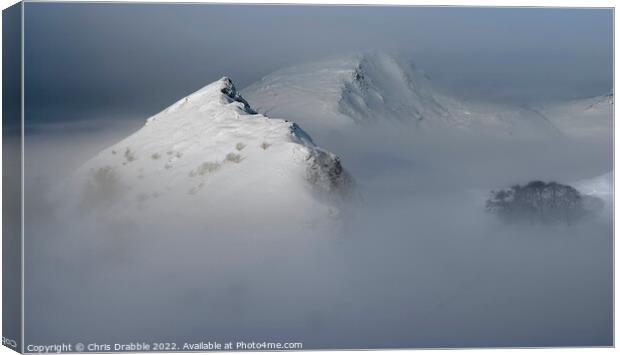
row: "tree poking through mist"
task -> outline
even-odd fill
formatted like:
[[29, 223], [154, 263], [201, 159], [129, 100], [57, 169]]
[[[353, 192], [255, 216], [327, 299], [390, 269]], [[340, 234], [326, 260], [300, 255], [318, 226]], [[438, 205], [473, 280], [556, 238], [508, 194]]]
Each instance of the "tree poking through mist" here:
[[578, 190], [571, 186], [554, 182], [532, 181], [523, 186], [515, 185], [505, 190], [492, 190], [486, 202], [486, 211], [494, 214], [508, 222], [523, 222], [547, 224], [558, 223], [565, 223], [569, 225], [602, 209], [603, 205], [602, 200], [596, 197], [581, 194]]

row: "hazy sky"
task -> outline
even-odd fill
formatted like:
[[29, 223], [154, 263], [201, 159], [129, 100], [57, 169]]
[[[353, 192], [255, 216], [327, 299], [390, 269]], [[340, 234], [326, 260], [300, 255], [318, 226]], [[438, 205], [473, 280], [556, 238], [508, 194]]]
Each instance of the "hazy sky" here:
[[401, 52], [408, 56], [442, 88], [464, 98], [515, 103], [532, 103], [536, 101], [599, 95], [611, 89], [613, 65], [612, 42], [613, 12], [609, 9], [534, 9], [306, 6], [258, 6], [183, 4], [94, 4], [27, 3], [25, 13], [26, 40], [25, 59], [27, 121], [35, 122], [127, 116], [145, 118], [185, 95], [225, 75], [230, 75], [240, 88], [281, 67], [330, 55], [358, 50], [381, 49]]

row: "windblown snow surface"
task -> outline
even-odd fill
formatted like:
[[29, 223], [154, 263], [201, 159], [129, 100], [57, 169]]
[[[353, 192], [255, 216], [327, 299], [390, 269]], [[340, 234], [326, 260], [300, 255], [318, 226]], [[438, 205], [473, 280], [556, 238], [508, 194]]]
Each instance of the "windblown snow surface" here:
[[[110, 133], [111, 121], [80, 131], [64, 124], [52, 129], [27, 130], [25, 199], [26, 247], [26, 342], [40, 344], [63, 342], [81, 343], [174, 342], [181, 348], [185, 342], [304, 342], [304, 348], [470, 347], [481, 346], [610, 346], [613, 341], [613, 311], [611, 180], [611, 101], [600, 98], [558, 103], [532, 109], [506, 107], [490, 103], [466, 103], [439, 93], [429, 80], [402, 60], [381, 53], [351, 55], [294, 67], [268, 75], [239, 94], [226, 77], [190, 95], [130, 131], [126, 125]], [[603, 198], [606, 207], [599, 215], [572, 225], [507, 225], [484, 212], [484, 201], [489, 191], [533, 180], [558, 181]]]

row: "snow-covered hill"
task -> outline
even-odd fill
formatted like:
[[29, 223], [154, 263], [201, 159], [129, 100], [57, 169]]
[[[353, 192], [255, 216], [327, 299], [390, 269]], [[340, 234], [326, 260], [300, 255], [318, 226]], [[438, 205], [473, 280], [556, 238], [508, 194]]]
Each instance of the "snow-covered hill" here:
[[136, 214], [180, 219], [197, 217], [211, 227], [214, 223], [235, 225], [241, 224], [249, 229], [285, 221], [291, 224], [304, 225], [337, 217], [339, 205], [351, 192], [352, 180], [342, 166], [337, 156], [316, 146], [310, 137], [297, 124], [281, 119], [273, 119], [256, 113], [237, 91], [229, 78], [225, 77], [187, 96], [148, 120], [145, 126], [125, 139], [102, 151], [79, 169], [76, 176], [81, 207], [85, 210], [106, 211], [117, 215]]
[[271, 73], [242, 91], [259, 112], [277, 116], [288, 117], [313, 130], [328, 129], [344, 130], [354, 124], [395, 124], [400, 127], [414, 126], [418, 129], [454, 128], [460, 130], [489, 133], [495, 135], [537, 136], [558, 133], [554, 126], [542, 115], [532, 110], [505, 107], [498, 105], [465, 103], [436, 91], [425, 74], [417, 70], [406, 60], [381, 52], [352, 54], [284, 69]]

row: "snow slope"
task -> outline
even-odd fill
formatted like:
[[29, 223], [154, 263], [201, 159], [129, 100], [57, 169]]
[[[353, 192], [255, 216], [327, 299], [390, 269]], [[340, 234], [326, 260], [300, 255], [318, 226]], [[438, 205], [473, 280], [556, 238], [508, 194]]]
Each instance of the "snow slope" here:
[[591, 195], [599, 197], [610, 202], [612, 201], [613, 197], [613, 172], [611, 171], [605, 174], [589, 179], [585, 179], [575, 183], [575, 187], [581, 192], [587, 195]]
[[560, 129], [565, 135], [580, 139], [602, 139], [611, 140], [613, 136], [613, 92], [602, 96], [546, 105], [539, 110], [552, 121], [554, 125]]
[[496, 135], [535, 135], [554, 134], [558, 132], [545, 117], [534, 111], [524, 109], [508, 108], [497, 105], [465, 103], [438, 92], [427, 77], [404, 59], [381, 52], [357, 53], [283, 69], [270, 74], [242, 91], [260, 113], [289, 117], [312, 130], [327, 129], [345, 129], [351, 125], [379, 124], [412, 125], [420, 129], [440, 129], [451, 128], [479, 132], [483, 131]]
[[[574, 183], [575, 188], [585, 196], [584, 202], [587, 208], [591, 209], [592, 211], [599, 212], [602, 210], [601, 217], [611, 221], [613, 217], [614, 185], [613, 176], [613, 170], [606, 173], [589, 179], [585, 179]], [[590, 197], [594, 197], [596, 199], [588, 198]]]
[[316, 146], [308, 134], [297, 125], [286, 120], [270, 118], [256, 113], [237, 91], [229, 78], [225, 77], [188, 96], [147, 120], [146, 125], [125, 139], [104, 150], [81, 167], [76, 175], [81, 206], [85, 211], [106, 211], [118, 215], [136, 215], [182, 219], [197, 218], [207, 223], [236, 224], [242, 219], [244, 228], [264, 227], [287, 220], [291, 224], [305, 225], [337, 216], [339, 206], [350, 193], [352, 180], [342, 166], [338, 157]]

